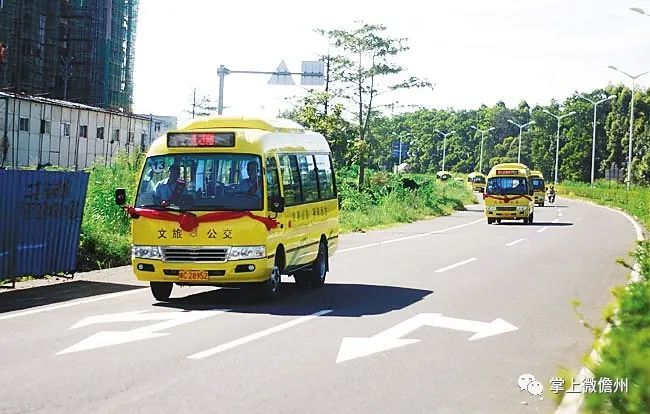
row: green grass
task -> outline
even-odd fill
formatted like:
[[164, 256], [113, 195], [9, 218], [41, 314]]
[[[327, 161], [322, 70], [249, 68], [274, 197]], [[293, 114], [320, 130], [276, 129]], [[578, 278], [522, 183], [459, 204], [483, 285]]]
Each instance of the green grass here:
[[558, 186], [559, 194], [574, 197], [585, 198], [601, 204], [620, 208], [637, 217], [643, 224], [646, 228], [650, 228], [650, 188], [633, 186], [628, 192], [625, 185], [606, 182], [608, 181], [598, 181], [593, 189], [589, 184], [581, 183], [565, 182]]
[[[428, 218], [450, 214], [456, 210], [463, 210], [465, 204], [470, 204], [475, 201], [472, 192], [463, 184], [451, 182], [431, 184], [412, 191], [401, 189], [385, 195], [373, 202], [367, 202], [351, 208], [344, 202], [340, 217], [341, 227], [342, 232], [358, 231], [384, 227], [400, 223], [407, 223]], [[355, 196], [362, 198], [366, 195], [359, 194]], [[347, 196], [355, 197], [354, 193]]]
[[[611, 323], [611, 329], [606, 336], [601, 337], [600, 330], [592, 327], [601, 360], [600, 364], [587, 359], [587, 365], [592, 371], [597, 381], [602, 378], [617, 379], [628, 379], [628, 388], [626, 393], [587, 393], [585, 400], [585, 411], [589, 413], [650, 413], [650, 241], [640, 242], [634, 253], [635, 260], [640, 265], [641, 281], [629, 283], [626, 287], [619, 287], [613, 290], [616, 302], [604, 311], [605, 319]], [[589, 199], [600, 204], [620, 208], [638, 218], [647, 228], [650, 224], [650, 188], [633, 187], [627, 192], [625, 186], [598, 182], [595, 188], [579, 183], [564, 183], [558, 187], [560, 194]], [[622, 263], [628, 267], [632, 266]]]
[[130, 264], [130, 221], [119, 206], [114, 203], [114, 190], [119, 187], [126, 188], [129, 196], [134, 195], [137, 184], [137, 177], [141, 160], [139, 155], [123, 155], [118, 156], [112, 167], [106, 167], [99, 163], [90, 169], [90, 175], [82, 225], [77, 267], [79, 271], [85, 271]]

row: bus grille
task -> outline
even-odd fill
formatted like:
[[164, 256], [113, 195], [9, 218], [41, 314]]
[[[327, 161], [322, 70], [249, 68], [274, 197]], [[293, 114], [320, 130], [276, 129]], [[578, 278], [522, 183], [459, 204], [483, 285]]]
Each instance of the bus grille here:
[[162, 247], [163, 260], [167, 262], [226, 262], [229, 248], [225, 247], [220, 247], [216, 248], [212, 247]]
[[497, 207], [497, 211], [516, 211], [516, 207]]

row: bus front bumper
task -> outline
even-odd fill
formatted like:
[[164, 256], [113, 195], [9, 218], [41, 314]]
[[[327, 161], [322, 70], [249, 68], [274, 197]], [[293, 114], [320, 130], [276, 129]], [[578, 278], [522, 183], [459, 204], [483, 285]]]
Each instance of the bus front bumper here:
[[523, 219], [528, 218], [530, 214], [530, 210], [525, 210], [521, 211], [486, 211], [485, 213], [488, 218], [510, 219], [512, 220]]
[[141, 281], [171, 282], [185, 284], [208, 285], [231, 285], [243, 283], [254, 283], [269, 280], [274, 261], [272, 258], [252, 259], [210, 263], [180, 262], [167, 262], [159, 260], [132, 258], [132, 266], [137, 279]]

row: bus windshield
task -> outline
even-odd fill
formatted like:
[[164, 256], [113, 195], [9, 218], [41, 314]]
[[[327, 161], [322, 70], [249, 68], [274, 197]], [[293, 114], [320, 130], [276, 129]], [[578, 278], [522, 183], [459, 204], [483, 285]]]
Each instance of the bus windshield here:
[[545, 189], [545, 187], [544, 180], [540, 179], [532, 179], [532, 185], [534, 190], [537, 191], [544, 191]]
[[229, 210], [240, 211], [263, 209], [262, 195], [263, 187], [261, 177], [261, 158], [255, 155], [245, 154], [217, 153], [219, 154], [181, 154], [154, 156], [147, 158], [139, 186], [135, 206], [141, 208], [211, 211]]
[[526, 178], [520, 177], [495, 177], [493, 178], [489, 178], [487, 184], [486, 194], [501, 195], [528, 195], [528, 187]]
[[476, 176], [478, 177], [474, 177], [473, 182], [475, 183], [479, 183], [484, 184], [485, 182], [485, 178], [481, 176]]

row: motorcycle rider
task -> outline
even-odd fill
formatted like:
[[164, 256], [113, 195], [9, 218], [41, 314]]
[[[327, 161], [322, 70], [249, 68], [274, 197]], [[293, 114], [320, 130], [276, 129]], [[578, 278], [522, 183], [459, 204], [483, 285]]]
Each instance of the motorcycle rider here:
[[555, 198], [556, 193], [553, 185], [551, 185], [549, 190], [548, 199], [550, 203], [553, 203]]

